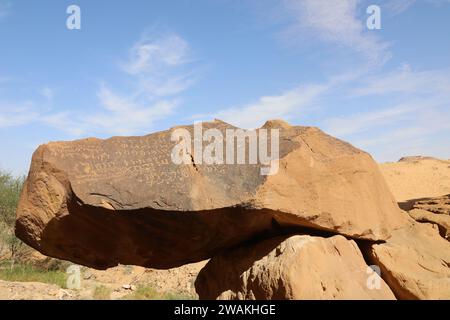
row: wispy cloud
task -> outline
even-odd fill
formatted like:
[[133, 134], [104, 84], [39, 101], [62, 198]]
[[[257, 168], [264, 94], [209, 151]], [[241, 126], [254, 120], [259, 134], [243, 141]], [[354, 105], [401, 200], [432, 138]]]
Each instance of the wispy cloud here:
[[54, 92], [51, 88], [47, 87], [43, 87], [43, 88], [39, 90], [39, 94], [45, 98], [46, 100], [51, 101], [53, 100], [54, 96]]
[[387, 9], [390, 13], [395, 15], [403, 12], [410, 8], [410, 7], [416, 3], [416, 0], [387, 0], [382, 7]]
[[9, 1], [0, 1], [0, 19], [6, 16], [10, 13], [12, 7], [12, 3]]
[[331, 118], [326, 119], [323, 121], [324, 127], [330, 134], [342, 137], [370, 130], [390, 123], [397, 122], [406, 117], [410, 117], [412, 112], [417, 111], [420, 107], [419, 105], [399, 105], [380, 110], [373, 111], [371, 112], [359, 113]]
[[[381, 160], [392, 159], [404, 152], [412, 152], [421, 148], [424, 154], [430, 149], [425, 142], [430, 143], [431, 135], [450, 136], [450, 70], [446, 69], [440, 70], [414, 71], [409, 66], [405, 65], [398, 70], [388, 73], [381, 73], [376, 76], [361, 79], [348, 96], [349, 102], [353, 99], [377, 99], [376, 110], [349, 114], [343, 113], [341, 115], [325, 119], [322, 126], [328, 132], [351, 141], [358, 146], [372, 151]], [[440, 152], [450, 152], [450, 144], [447, 143], [446, 149], [441, 147]], [[394, 99], [400, 102], [396, 106], [389, 102]]]
[[153, 102], [145, 101], [139, 101], [134, 97], [129, 97], [119, 96], [103, 85], [98, 92], [98, 98], [105, 111], [97, 113], [93, 116], [86, 119], [86, 123], [91, 127], [96, 127], [98, 130], [116, 134], [133, 134], [142, 130], [151, 128], [155, 121], [168, 116], [172, 114], [179, 101], [175, 100], [158, 100]]
[[[172, 114], [181, 100], [180, 94], [195, 82], [194, 72], [187, 67], [191, 60], [189, 44], [178, 35], [168, 34], [169, 35], [154, 37], [144, 36], [130, 49], [127, 61], [119, 64], [117, 68], [122, 71], [123, 77], [127, 77], [126, 82], [106, 83], [100, 84], [96, 93], [98, 101], [98, 107], [86, 113], [80, 109], [71, 111], [62, 109], [44, 108], [38, 109], [31, 103], [21, 106], [0, 107], [0, 128], [30, 124], [32, 122], [43, 124], [65, 132], [73, 136], [106, 134], [111, 135], [129, 135], [150, 132], [155, 122]], [[54, 90], [49, 87], [43, 87], [37, 92], [49, 102], [55, 98]], [[121, 86], [121, 90], [114, 89]]]
[[190, 47], [188, 43], [178, 35], [171, 33], [160, 35], [154, 35], [153, 33], [144, 35], [130, 50], [128, 60], [121, 64], [121, 68], [128, 74], [134, 77], [137, 85], [137, 94], [156, 97], [175, 95], [189, 88], [195, 81], [195, 77], [191, 69], [186, 68], [192, 61], [192, 56]]
[[187, 66], [191, 60], [189, 45], [184, 39], [177, 35], [171, 33], [163, 36], [159, 35], [154, 38], [148, 35], [142, 37], [129, 51], [128, 59], [118, 66], [128, 78], [128, 82], [133, 84], [126, 93], [122, 93], [126, 90], [118, 90], [110, 83], [102, 83], [97, 92], [100, 108], [85, 116], [65, 112], [50, 116], [45, 118], [46, 123], [73, 134], [93, 134], [104, 133], [116, 135], [137, 134], [150, 131], [155, 122], [172, 114], [180, 101], [180, 94], [192, 85], [195, 81], [192, 70]]
[[250, 129], [259, 127], [270, 119], [282, 118], [288, 120], [297, 115], [310, 112], [319, 105], [320, 101], [325, 97], [333, 90], [342, 86], [347, 83], [354, 81], [360, 78], [364, 71], [354, 71], [332, 76], [322, 83], [305, 83], [289, 89], [277, 95], [268, 95], [260, 97], [253, 102], [248, 104], [223, 109], [213, 114], [207, 115], [199, 115], [194, 118], [214, 117], [230, 123], [239, 127]]
[[[387, 73], [380, 73], [375, 76], [360, 78], [358, 82], [353, 84], [347, 99], [375, 97], [380, 100], [375, 111], [351, 114], [343, 114], [337, 117], [325, 119], [323, 123], [326, 130], [335, 135], [345, 137], [375, 128], [380, 128], [387, 124], [396, 123], [407, 120], [407, 124], [414, 126], [427, 115], [434, 111], [436, 112], [448, 108], [450, 104], [450, 69], [438, 70], [414, 71], [409, 65], [403, 65], [400, 69]], [[386, 104], [386, 101], [394, 99], [400, 101], [397, 105]], [[438, 119], [449, 115], [445, 113], [430, 122], [434, 122]]]
[[367, 30], [365, 23], [365, 17], [358, 17], [358, 7], [362, 1], [356, 0], [342, 0], [338, 1], [320, 0], [284, 0], [283, 3], [286, 9], [287, 14], [293, 19], [285, 34], [291, 41], [308, 35], [308, 40], [319, 40], [350, 49], [361, 54], [371, 62], [382, 64], [390, 58], [390, 54], [388, 50], [389, 44], [383, 41], [371, 31]]
[[188, 62], [189, 45], [186, 41], [176, 34], [168, 34], [168, 35], [154, 39], [148, 35], [143, 36], [143, 38], [131, 48], [128, 61], [122, 64], [123, 69], [128, 73], [134, 75], [145, 74], [143, 75], [154, 74], [164, 72], [166, 67], [180, 66]]
[[406, 94], [422, 95], [427, 94], [433, 94], [435, 98], [438, 96], [450, 94], [450, 70], [446, 69], [442, 70], [413, 71], [409, 65], [405, 64], [400, 68], [387, 74], [364, 78], [362, 84], [356, 87], [353, 91], [354, 94], [359, 96], [368, 95]]
[[316, 98], [318, 98], [321, 94], [327, 90], [327, 85], [307, 85], [297, 87], [287, 91], [279, 95], [269, 96], [264, 96], [260, 98], [255, 102], [247, 105], [222, 110], [213, 115], [214, 117], [225, 121], [242, 128], [252, 129], [260, 126], [269, 119], [283, 118], [287, 119], [293, 114], [311, 106]]
[[25, 102], [21, 104], [5, 103], [0, 103], [0, 128], [5, 128], [23, 125], [28, 124], [34, 121], [39, 121], [39, 113], [36, 111], [32, 102]]
[[[385, 0], [387, 1], [383, 4], [383, 8], [386, 8], [390, 13], [395, 15], [403, 13], [418, 2], [417, 0]], [[450, 0], [423, 0], [423, 2], [427, 2], [426, 3], [435, 5], [450, 4]]]

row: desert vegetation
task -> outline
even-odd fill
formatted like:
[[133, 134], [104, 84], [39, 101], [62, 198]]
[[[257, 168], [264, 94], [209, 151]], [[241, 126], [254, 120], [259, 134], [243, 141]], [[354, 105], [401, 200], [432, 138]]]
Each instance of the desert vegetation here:
[[[120, 266], [111, 270], [99, 271], [83, 267], [81, 268], [82, 288], [78, 290], [67, 290], [67, 281], [69, 274], [65, 271], [73, 263], [44, 256], [18, 239], [15, 235], [14, 231], [17, 206], [25, 179], [23, 176], [15, 176], [0, 169], [0, 283], [0, 290], [13, 291], [13, 299], [42, 299], [57, 298], [107, 300], [114, 299], [137, 300], [165, 300], [196, 299], [196, 294], [177, 290], [177, 283], [168, 286], [167, 291], [164, 287], [166, 276], [164, 270], [153, 271], [142, 268], [138, 270], [132, 266]], [[38, 293], [44, 288], [40, 286], [29, 286], [28, 283], [45, 284], [47, 292], [52, 293], [47, 295]], [[188, 273], [179, 272], [172, 280], [178, 277], [182, 279], [188, 278]], [[24, 291], [37, 291], [36, 296]], [[136, 282], [135, 286], [126, 285], [130, 282]], [[0, 291], [0, 298], [10, 298], [9, 296], [3, 297]], [[135, 281], [140, 274], [144, 276]], [[194, 282], [190, 278], [187, 283]]]
[[64, 270], [67, 267], [68, 263], [55, 259], [47, 258], [39, 259], [35, 259], [36, 252], [15, 236], [14, 230], [16, 211], [17, 205], [25, 178], [24, 176], [16, 177], [11, 174], [4, 171], [0, 171], [0, 280], [10, 281], [31, 282], [38, 282], [54, 284], [64, 288], [66, 283], [66, 274]]

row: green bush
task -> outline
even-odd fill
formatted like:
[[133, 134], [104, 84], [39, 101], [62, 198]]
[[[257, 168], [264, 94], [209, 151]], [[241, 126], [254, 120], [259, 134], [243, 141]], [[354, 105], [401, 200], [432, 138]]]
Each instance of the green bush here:
[[56, 259], [49, 258], [34, 260], [32, 255], [33, 250], [16, 237], [14, 232], [17, 206], [25, 179], [25, 177], [15, 177], [0, 170], [0, 260], [0, 279], [8, 281], [31, 282], [39, 282], [55, 284], [61, 287], [66, 287], [67, 274], [64, 272], [70, 263]]
[[93, 294], [93, 299], [96, 300], [110, 300], [112, 291], [111, 288], [106, 287], [106, 286], [101, 285], [96, 287], [95, 288]]
[[67, 274], [63, 271], [55, 270], [47, 270], [35, 267], [27, 264], [23, 264], [17, 263], [12, 265], [11, 262], [6, 260], [0, 264], [0, 279], [7, 281], [22, 282], [39, 282], [53, 284], [60, 286], [62, 288], [66, 287]]
[[11, 174], [0, 171], [0, 254], [6, 252], [13, 266], [17, 259], [23, 254], [27, 247], [14, 235], [14, 229], [16, 214], [16, 210], [22, 188], [24, 181], [24, 177], [13, 177]]

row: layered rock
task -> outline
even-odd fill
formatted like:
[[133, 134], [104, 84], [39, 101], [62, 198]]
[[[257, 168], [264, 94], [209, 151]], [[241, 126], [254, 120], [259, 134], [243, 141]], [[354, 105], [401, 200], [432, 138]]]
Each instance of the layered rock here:
[[419, 200], [412, 203], [412, 207], [413, 209], [408, 212], [411, 217], [418, 222], [426, 223], [430, 223], [436, 225], [442, 237], [447, 238], [445, 239], [450, 240], [450, 195], [439, 197]]
[[315, 237], [307, 235], [298, 235], [289, 237], [278, 237], [229, 250], [211, 259], [198, 276], [195, 285], [200, 299], [255, 299], [260, 300], [273, 299], [395, 299], [393, 293], [382, 279], [368, 267], [356, 243], [341, 236], [334, 236], [329, 238]]
[[409, 212], [410, 216], [417, 222], [425, 223], [429, 223], [437, 225], [439, 232], [441, 236], [450, 241], [450, 215], [437, 214], [424, 210], [418, 209], [414, 209]]
[[[262, 129], [280, 129], [278, 172], [269, 176], [261, 175], [262, 164], [202, 164], [196, 153], [190, 154], [191, 163], [176, 165], [170, 156], [178, 142], [171, 140], [174, 130], [183, 128], [194, 135], [194, 126], [179, 127], [142, 137], [115, 137], [107, 140], [87, 139], [70, 142], [55, 142], [40, 146], [33, 155], [31, 167], [20, 201], [17, 213], [16, 232], [17, 236], [44, 254], [100, 269], [111, 267], [121, 263], [157, 268], [169, 268], [206, 259], [225, 249], [229, 248], [249, 239], [264, 235], [284, 233], [288, 229], [302, 228], [368, 240], [383, 240], [388, 238], [393, 230], [403, 224], [403, 218], [376, 164], [368, 154], [315, 128], [292, 126], [280, 121], [270, 121]], [[203, 130], [214, 129], [225, 136], [226, 130], [235, 128], [223, 122], [215, 121], [203, 124]], [[203, 147], [208, 147], [208, 142], [202, 141]]]
[[450, 194], [440, 197], [430, 198], [418, 200], [414, 202], [413, 207], [413, 209], [415, 209], [427, 211], [436, 214], [450, 216]]
[[408, 225], [393, 232], [392, 237], [387, 240], [386, 243], [373, 244], [367, 252], [372, 263], [380, 266], [382, 273], [384, 279], [399, 299], [450, 299], [450, 243], [444, 239], [439, 235], [438, 231], [427, 224], [418, 223], [411, 221]]

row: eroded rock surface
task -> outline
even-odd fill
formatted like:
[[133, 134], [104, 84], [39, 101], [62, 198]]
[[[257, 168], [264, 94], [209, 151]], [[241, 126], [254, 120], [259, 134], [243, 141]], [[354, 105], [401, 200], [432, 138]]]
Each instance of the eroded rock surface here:
[[[357, 245], [353, 240], [349, 241], [344, 236], [334, 236], [329, 238], [315, 237], [307, 235], [298, 235], [289, 237], [280, 237], [239, 247], [228, 251], [211, 259], [206, 266], [200, 273], [195, 283], [200, 299], [237, 299], [242, 300], [255, 299], [259, 300], [274, 299], [395, 299], [392, 292], [383, 280], [369, 270]], [[376, 276], [375, 282], [370, 278]]]
[[440, 197], [431, 198], [418, 200], [413, 204], [413, 208], [416, 209], [423, 210], [437, 214], [445, 215], [450, 216], [450, 194]]
[[[115, 266], [120, 263], [157, 268], [170, 268], [207, 259], [219, 252], [254, 237], [284, 233], [284, 229], [301, 228], [362, 239], [379, 240], [387, 239], [392, 231], [403, 223], [403, 218], [376, 164], [368, 154], [315, 128], [291, 126], [281, 121], [269, 121], [263, 129], [280, 129], [280, 156], [278, 173], [270, 176], [261, 175], [261, 164], [201, 164], [195, 154], [191, 154], [192, 163], [177, 165], [171, 161], [171, 153], [176, 143], [170, 139], [175, 128], [141, 137], [119, 137], [103, 140], [93, 138], [69, 142], [55, 142], [40, 146], [33, 155], [31, 167], [20, 201], [17, 213], [16, 233], [19, 238], [46, 255], [101, 269]], [[203, 123], [203, 130], [216, 129], [225, 134], [225, 129], [237, 129], [221, 121]], [[194, 131], [193, 126], [184, 126], [190, 132]], [[203, 147], [209, 146], [204, 140]]]
[[371, 262], [380, 266], [382, 273], [384, 279], [399, 299], [450, 299], [450, 243], [441, 237], [436, 229], [427, 224], [418, 223], [411, 221], [408, 225], [398, 230], [394, 231], [392, 236], [386, 243], [378, 244], [374, 244], [368, 252]]
[[450, 215], [438, 214], [429, 211], [418, 209], [414, 209], [410, 211], [409, 210], [409, 214], [415, 221], [423, 223], [429, 223], [437, 225], [439, 232], [441, 236], [450, 241]]

